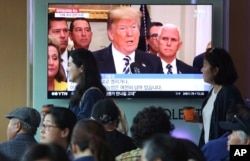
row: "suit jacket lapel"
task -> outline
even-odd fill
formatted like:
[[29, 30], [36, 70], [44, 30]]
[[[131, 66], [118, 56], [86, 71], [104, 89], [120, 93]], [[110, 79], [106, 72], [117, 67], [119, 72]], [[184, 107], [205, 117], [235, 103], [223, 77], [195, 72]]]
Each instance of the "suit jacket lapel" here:
[[[110, 71], [112, 73], [116, 73], [114, 60], [113, 57], [112, 51], [112, 47], [110, 44], [109, 47], [105, 49], [105, 53], [104, 51], [103, 55], [104, 53], [103, 58], [104, 63], [103, 63], [105, 66], [102, 67], [108, 70], [106, 71]], [[104, 62], [108, 62], [108, 64], [107, 64]]]

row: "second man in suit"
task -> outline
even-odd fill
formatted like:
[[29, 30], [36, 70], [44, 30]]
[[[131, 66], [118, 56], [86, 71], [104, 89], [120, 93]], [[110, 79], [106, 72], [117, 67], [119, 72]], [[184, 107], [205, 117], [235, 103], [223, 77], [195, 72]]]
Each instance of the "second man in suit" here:
[[181, 47], [182, 46], [182, 42], [180, 37], [180, 33], [179, 29], [176, 25], [172, 24], [164, 24], [159, 31], [158, 40], [159, 46], [158, 44], [159, 50], [158, 55], [161, 59], [162, 61], [162, 65], [164, 73], [168, 74], [172, 74], [191, 73], [198, 73], [198, 70], [180, 60], [176, 58], [177, 52]]
[[[111, 43], [108, 47], [95, 52], [94, 53], [101, 73], [116, 73], [120, 74], [141, 73], [163, 73], [161, 61], [157, 56], [149, 54], [139, 50], [136, 50], [138, 45], [140, 33], [140, 24], [141, 12], [135, 8], [129, 7], [120, 7], [110, 11], [108, 15], [107, 25], [107, 29], [109, 40], [110, 38]], [[129, 66], [133, 63], [135, 66], [136, 72]]]

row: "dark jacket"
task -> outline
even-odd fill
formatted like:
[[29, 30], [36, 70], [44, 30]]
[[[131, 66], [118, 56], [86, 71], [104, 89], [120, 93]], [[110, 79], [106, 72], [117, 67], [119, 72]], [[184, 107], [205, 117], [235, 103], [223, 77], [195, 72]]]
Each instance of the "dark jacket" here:
[[[214, 107], [212, 113], [211, 119], [209, 136], [209, 140], [216, 139], [223, 135], [223, 134], [227, 132], [227, 131], [219, 127], [219, 122], [222, 121], [226, 121], [226, 118], [227, 112], [231, 111], [233, 109], [229, 109], [230, 105], [234, 104], [235, 103], [244, 103], [244, 102], [239, 90], [234, 86], [232, 85], [224, 85], [218, 93], [216, 98], [214, 102]], [[204, 144], [204, 129], [203, 127], [200, 138], [199, 145], [201, 148]], [[202, 111], [207, 102], [209, 97], [210, 97], [213, 90], [211, 90], [205, 100], [202, 102]]]
[[[140, 69], [140, 73], [163, 73], [162, 64], [160, 58], [155, 55], [149, 54], [139, 50], [136, 50], [135, 53], [135, 63], [138, 64], [138, 65]], [[111, 44], [109, 47], [93, 52], [93, 53], [95, 57], [96, 58], [100, 73], [116, 73], [115, 65], [114, 62], [113, 57]]]
[[93, 105], [98, 101], [105, 98], [105, 94], [104, 94], [98, 89], [94, 87], [92, 87], [85, 91], [85, 92], [82, 97], [80, 102], [79, 105], [69, 105], [69, 109], [76, 115], [78, 120], [82, 119], [86, 119], [90, 118]]
[[193, 61], [193, 67], [196, 68], [201, 74], [201, 69], [203, 66], [203, 61], [205, 53], [206, 52], [202, 53], [196, 56], [195, 57]]
[[26, 134], [19, 134], [15, 136], [15, 138], [6, 142], [1, 143], [0, 146], [0, 153], [4, 154], [7, 157], [13, 161], [19, 161], [26, 150], [26, 149], [32, 145], [37, 144], [37, 142], [34, 137], [34, 136]]
[[195, 68], [189, 65], [178, 59], [176, 59], [177, 73], [180, 74], [190, 74], [199, 73], [199, 71]]
[[227, 149], [227, 145], [228, 135], [230, 135], [230, 133], [228, 132], [226, 133], [220, 137], [221, 138], [215, 139], [210, 141], [201, 148], [203, 149], [201, 149], [206, 159], [206, 161], [220, 161], [229, 156], [229, 153]]
[[115, 157], [116, 156], [117, 156], [128, 151], [130, 151], [137, 148], [134, 143], [133, 139], [132, 139], [128, 136], [123, 134], [116, 130], [112, 130], [114, 131], [106, 131], [106, 135], [108, 143]]

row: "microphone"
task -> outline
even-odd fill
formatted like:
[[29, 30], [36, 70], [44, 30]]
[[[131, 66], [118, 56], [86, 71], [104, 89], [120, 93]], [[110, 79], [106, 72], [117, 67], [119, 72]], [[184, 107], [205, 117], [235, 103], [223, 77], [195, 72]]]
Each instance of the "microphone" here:
[[136, 74], [140, 74], [140, 65], [138, 63], [134, 62], [130, 64], [131, 73]]

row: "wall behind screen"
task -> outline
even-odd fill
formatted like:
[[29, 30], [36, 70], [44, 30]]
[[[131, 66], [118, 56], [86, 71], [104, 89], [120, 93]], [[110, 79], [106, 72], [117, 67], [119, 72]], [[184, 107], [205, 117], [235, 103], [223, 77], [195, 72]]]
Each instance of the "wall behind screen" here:
[[[69, 100], [67, 99], [47, 99], [47, 59], [47, 4], [50, 3], [82, 3], [82, 0], [71, 0], [70, 2], [66, 0], [45, 0], [41, 1], [32, 1], [33, 5], [34, 21], [33, 35], [30, 41], [34, 42], [33, 47], [33, 106], [40, 111], [42, 106], [42, 105], [52, 103], [58, 105], [67, 107]], [[167, 99], [117, 99], [116, 101], [119, 106], [124, 110], [127, 116], [129, 126], [131, 125], [132, 119], [136, 114], [140, 110], [145, 107], [152, 105], [157, 106], [161, 106], [169, 109], [172, 113], [172, 121], [176, 127], [175, 135], [189, 138], [197, 143], [199, 138], [200, 130], [199, 126], [197, 124], [185, 123], [182, 119], [182, 115], [178, 110], [184, 106], [190, 105], [200, 109], [201, 99], [171, 99], [165, 98]], [[204, 2], [208, 3], [212, 1], [214, 5], [213, 26], [213, 43], [217, 46], [223, 46], [223, 40], [222, 29], [223, 27], [221, 19], [223, 19], [223, 15], [222, 2], [215, 0], [205, 0], [203, 1], [199, 1], [200, 3]], [[190, 3], [190, 1], [184, 0], [173, 0], [169, 1], [165, 0], [137, 0], [136, 2], [139, 4], [143, 3], [162, 4], [162, 3], [177, 4]], [[125, 3], [121, 0], [110, 1], [112, 0], [91, 0], [92, 3], [102, 2], [103, 3]], [[126, 0], [126, 3], [133, 3], [133, 0]]]
[[0, 88], [0, 123], [1, 121], [0, 128], [1, 129], [0, 136], [0, 143], [7, 140], [6, 132], [8, 120], [3, 116], [15, 108], [26, 105], [27, 91], [26, 89], [27, 75], [26, 65], [27, 61], [26, 59], [27, 55], [27, 43], [26, 39], [27, 31], [26, 27], [27, 27], [26, 21], [27, 17], [26, 12], [26, 0], [10, 1], [4, 0], [0, 2], [0, 18], [1, 22], [0, 33], [0, 57], [1, 55], [0, 64], [0, 81], [1, 79]]

